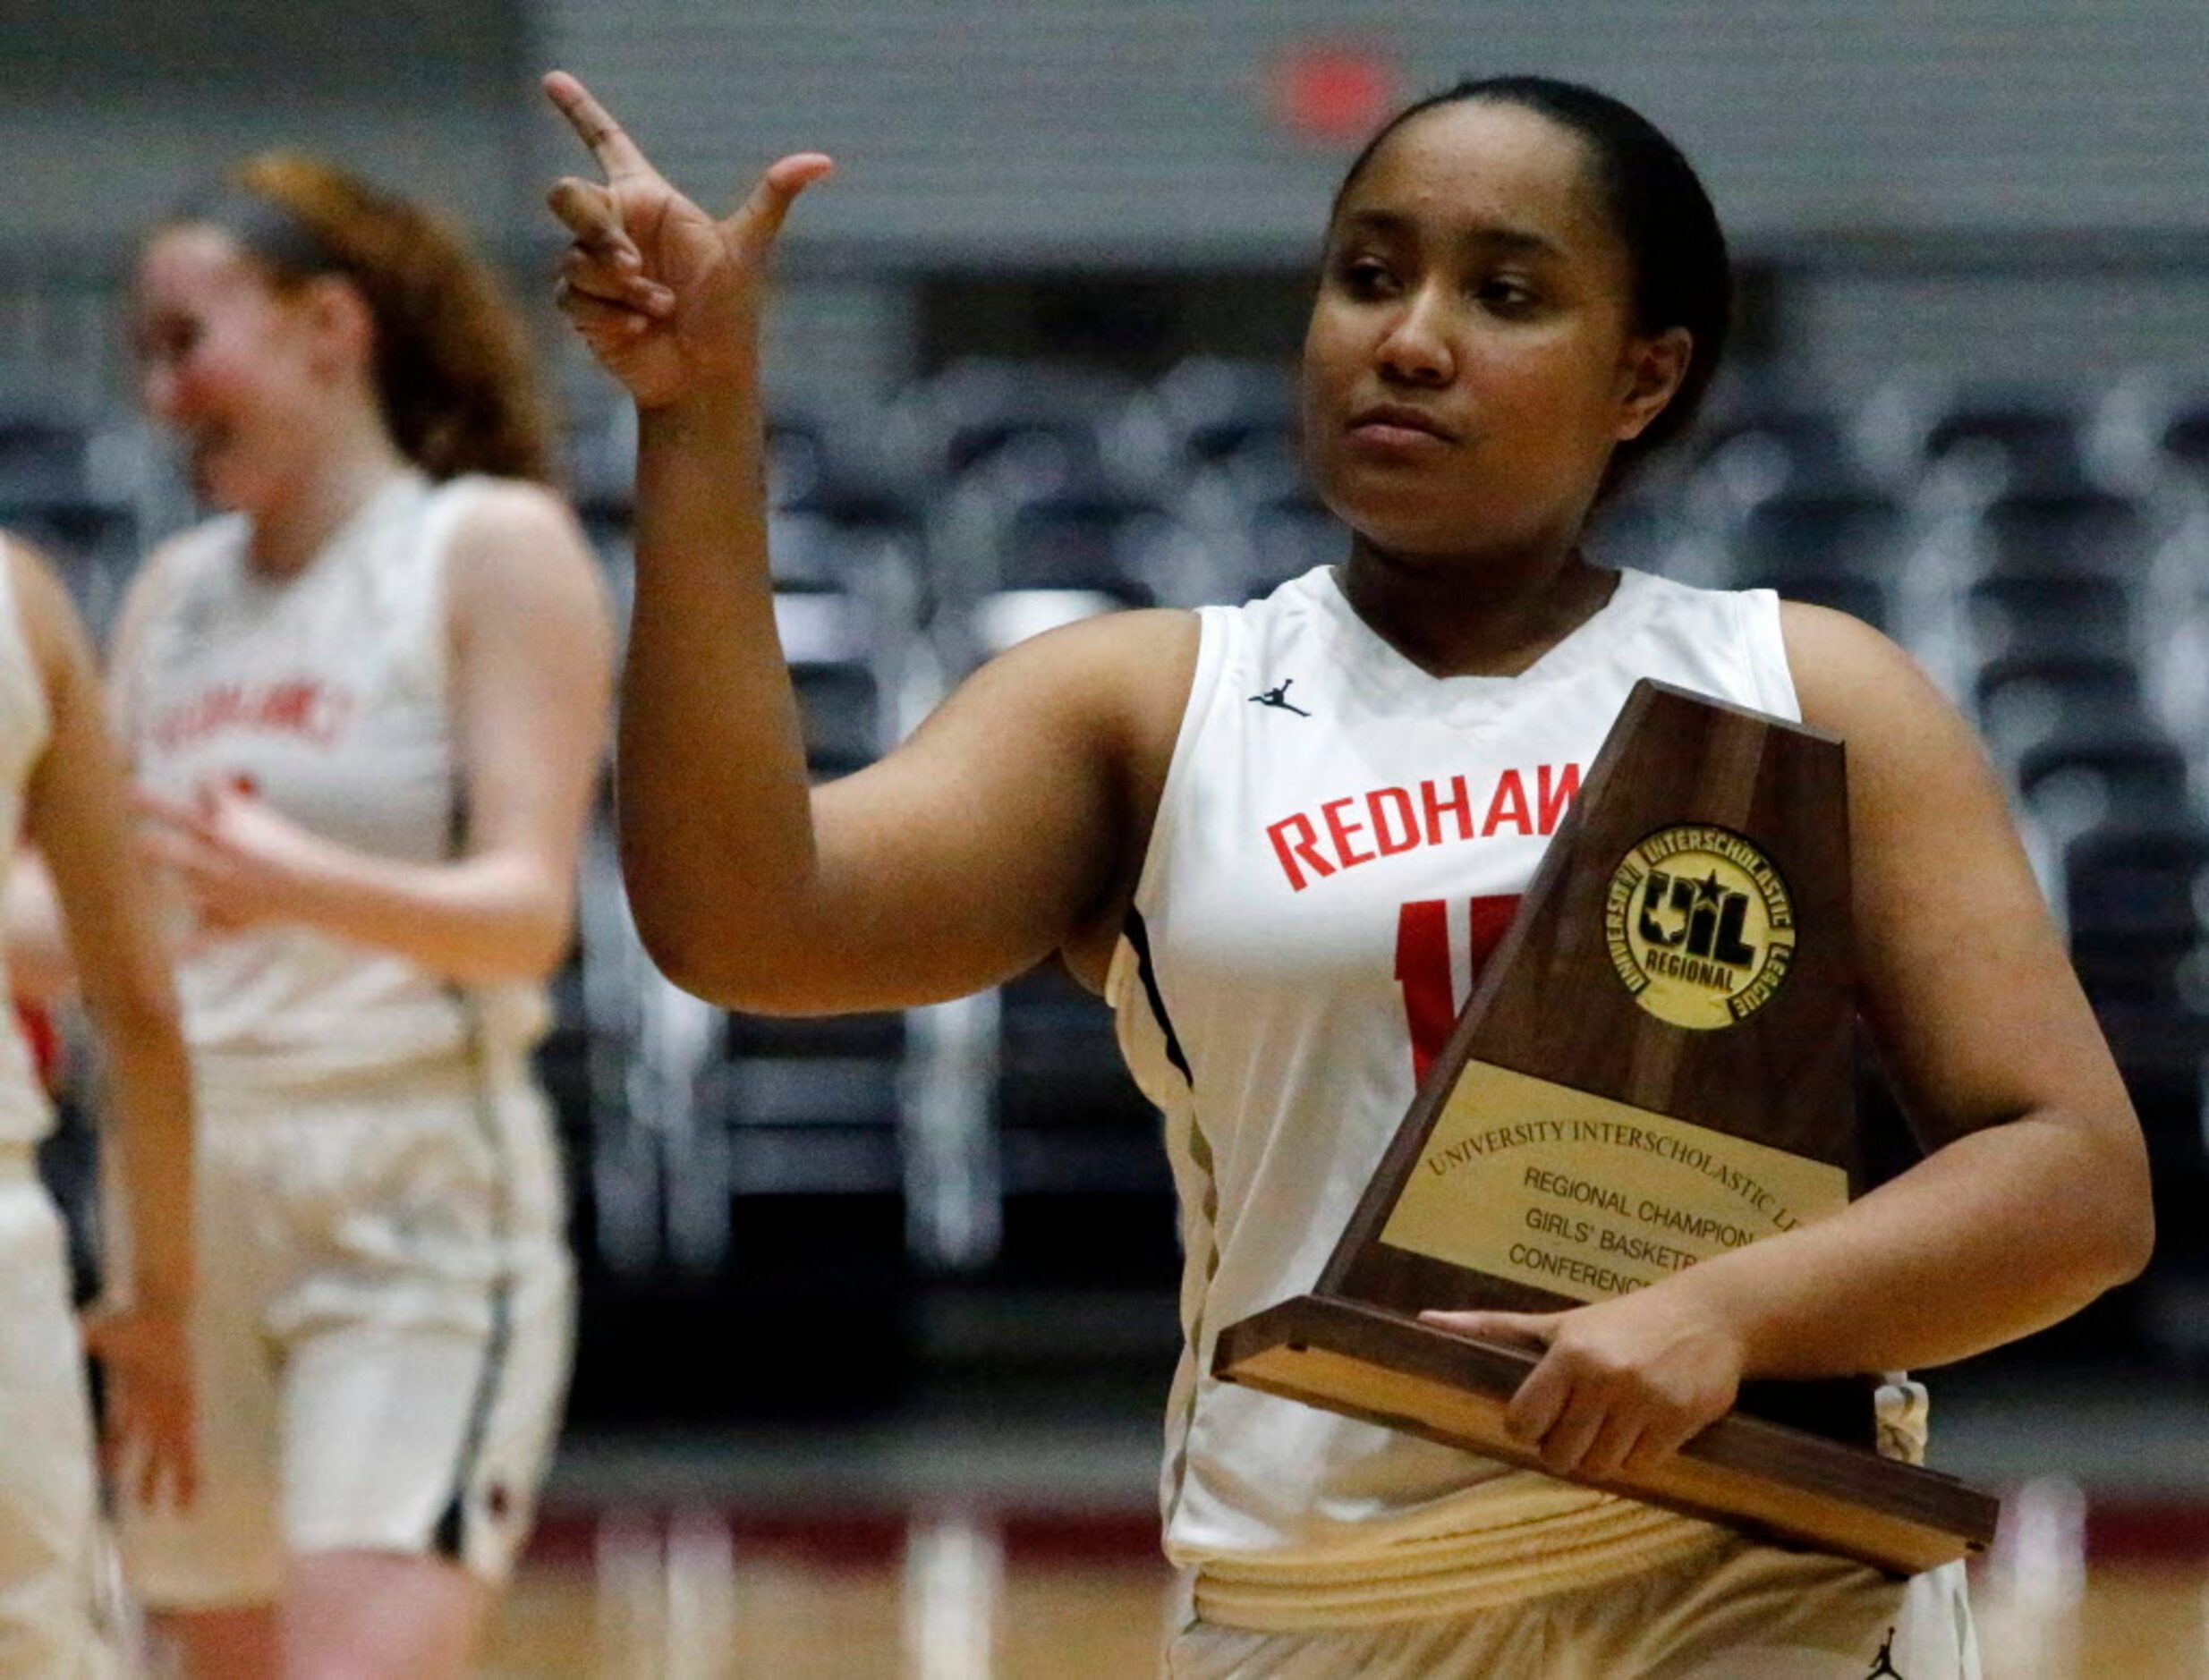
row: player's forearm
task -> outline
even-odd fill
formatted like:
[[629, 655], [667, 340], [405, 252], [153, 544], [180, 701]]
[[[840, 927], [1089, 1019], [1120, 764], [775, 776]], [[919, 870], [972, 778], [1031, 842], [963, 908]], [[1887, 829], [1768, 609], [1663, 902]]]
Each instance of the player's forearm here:
[[637, 925], [656, 962], [681, 984], [733, 1002], [748, 963], [773, 965], [778, 949], [802, 938], [816, 869], [808, 782], [795, 700], [777, 633], [767, 555], [760, 421], [756, 395], [747, 385], [717, 389], [640, 415], [635, 600], [623, 688], [617, 772], [623, 868]]
[[110, 1119], [108, 1128], [118, 1150], [132, 1276], [132, 1298], [140, 1307], [180, 1310], [190, 1299], [195, 1277], [193, 1146], [193, 1116], [188, 1061], [172, 1005], [165, 999], [103, 998], [88, 994], [87, 1007], [102, 1045]]
[[1830, 1219], [1706, 1261], [1658, 1286], [1698, 1294], [1740, 1336], [1746, 1376], [1808, 1377], [1936, 1365], [1998, 1345], [2059, 1321], [2143, 1268], [2153, 1236], [2145, 1163], [2134, 1133], [2047, 1111], [1963, 1136]]
[[494, 853], [446, 863], [419, 864], [381, 858], [330, 844], [299, 883], [293, 918], [320, 931], [396, 953], [447, 979], [476, 982], [540, 980], [558, 964], [571, 929], [572, 887], [530, 856]]

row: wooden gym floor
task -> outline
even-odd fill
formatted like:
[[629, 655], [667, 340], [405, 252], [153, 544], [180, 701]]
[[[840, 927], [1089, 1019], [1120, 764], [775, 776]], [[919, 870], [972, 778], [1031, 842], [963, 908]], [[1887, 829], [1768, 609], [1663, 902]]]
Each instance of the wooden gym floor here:
[[[915, 1514], [902, 1524], [877, 1516], [759, 1521], [721, 1512], [630, 1513], [557, 1517], [501, 1611], [486, 1673], [503, 1677], [594, 1676], [607, 1680], [704, 1680], [708, 1676], [942, 1680], [1148, 1680], [1168, 1605], [1169, 1576], [1136, 1523], [1124, 1519], [1003, 1519], [970, 1511]], [[2209, 1676], [2209, 1558], [2148, 1554], [2070, 1566], [2052, 1557], [2036, 1580], [1982, 1567], [1975, 1584], [1987, 1680], [2203, 1680]]]
[[[1155, 1416], [1098, 1411], [1069, 1417], [927, 1414], [867, 1428], [661, 1433], [569, 1442], [555, 1473], [535, 1542], [496, 1624], [484, 1672], [505, 1680], [702, 1680], [706, 1676], [912, 1680], [1148, 1680], [1168, 1610], [1171, 1582], [1155, 1546]], [[1988, 1680], [2209, 1680], [2209, 1413], [2198, 1390], [2145, 1396], [2107, 1386], [2086, 1392], [1992, 1396], [1949, 1414], [1944, 1465], [2003, 1491], [2006, 1523], [1995, 1553], [1975, 1569], [1975, 1604]]]

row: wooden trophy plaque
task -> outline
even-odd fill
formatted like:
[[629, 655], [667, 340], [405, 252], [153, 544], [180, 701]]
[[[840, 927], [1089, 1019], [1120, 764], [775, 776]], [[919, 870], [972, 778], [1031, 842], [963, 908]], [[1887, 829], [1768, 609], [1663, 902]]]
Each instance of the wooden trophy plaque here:
[[[1539, 1355], [1421, 1323], [1421, 1310], [1476, 1308], [1547, 1312], [1628, 1292], [1708, 1256], [1836, 1211], [1862, 1175], [1854, 1100], [1855, 1000], [1844, 754], [1837, 737], [1644, 679], [1634, 688], [1442, 1054], [1428, 1075], [1314, 1290], [1224, 1328], [1212, 1361], [1215, 1376], [1539, 1470], [1539, 1457], [1503, 1430], [1504, 1408]], [[1871, 1379], [1746, 1384], [1737, 1406], [1652, 1474], [1597, 1484], [1631, 1497], [1909, 1574], [1986, 1548], [1998, 1502], [1953, 1478], [1877, 1455]]]

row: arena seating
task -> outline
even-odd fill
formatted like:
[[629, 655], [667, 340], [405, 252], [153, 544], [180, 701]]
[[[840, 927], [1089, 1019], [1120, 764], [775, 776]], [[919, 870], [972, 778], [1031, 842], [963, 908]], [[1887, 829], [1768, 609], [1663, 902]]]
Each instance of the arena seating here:
[[35, 543], [62, 571], [81, 610], [97, 631], [106, 627], [140, 550], [143, 445], [133, 421], [106, 423], [72, 402], [38, 398], [29, 385], [0, 388], [0, 527]]
[[[1769, 377], [1723, 390], [1695, 443], [1616, 496], [1593, 546], [1602, 556], [1707, 583], [1761, 586], [1858, 615], [1907, 645], [1983, 729], [2086, 987], [2134, 1085], [2171, 1209], [2209, 1189], [2199, 1093], [2209, 1040], [2209, 810], [2197, 771], [2209, 761], [2209, 394], [2178, 394], [2146, 410], [2123, 380], [2106, 392], [1891, 389], [1847, 405]], [[778, 614], [818, 777], [848, 774], [887, 751], [967, 669], [1040, 630], [1113, 607], [1242, 599], [1346, 552], [1347, 536], [1304, 487], [1297, 462], [1295, 378], [1275, 365], [1196, 359], [1146, 382], [1059, 367], [962, 362], [894, 393], [780, 393], [768, 434]], [[1154, 1120], [1119, 1068], [1108, 1013], [1051, 964], [977, 998], [930, 1008], [803, 1022], [726, 1014], [675, 992], [650, 970], [622, 908], [604, 812], [586, 878], [582, 963], [563, 980], [573, 1142], [599, 1260], [620, 1277], [743, 1266], [745, 1206], [759, 1199], [894, 1199], [917, 1274], [1063, 1277], [1107, 1261], [1068, 1238], [1077, 1200], [1160, 1209], [1171, 1199]], [[0, 518], [47, 541], [100, 619], [140, 531], [163, 522], [126, 488], [152, 479], [115, 464], [118, 437], [80, 416], [0, 415]], [[585, 524], [626, 599], [632, 424], [611, 407], [573, 435], [573, 485]], [[2208, 1260], [2191, 1220], [2172, 1226], [2170, 1264]]]

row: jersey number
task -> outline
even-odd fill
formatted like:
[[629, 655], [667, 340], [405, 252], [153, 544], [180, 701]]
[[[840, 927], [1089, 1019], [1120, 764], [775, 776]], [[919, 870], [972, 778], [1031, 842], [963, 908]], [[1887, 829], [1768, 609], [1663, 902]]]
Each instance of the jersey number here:
[[[1450, 972], [1450, 903], [1442, 899], [1405, 903], [1400, 909], [1395, 973], [1403, 994], [1415, 1079], [1422, 1082], [1446, 1044], [1462, 1005]], [[1469, 900], [1466, 997], [1477, 986], [1481, 972], [1508, 929], [1519, 903], [1518, 895], [1489, 895]]]

